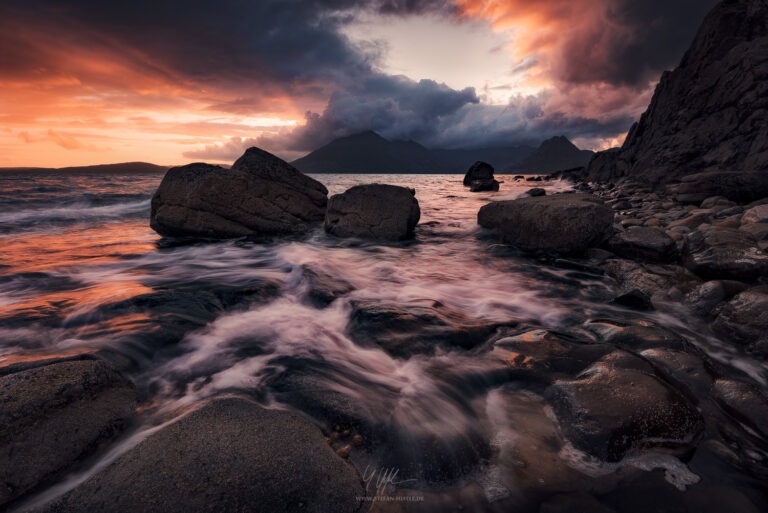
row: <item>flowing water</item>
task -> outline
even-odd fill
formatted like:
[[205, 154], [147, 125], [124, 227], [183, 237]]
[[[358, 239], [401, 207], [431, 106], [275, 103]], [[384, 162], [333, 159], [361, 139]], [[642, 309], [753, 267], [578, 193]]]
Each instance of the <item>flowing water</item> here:
[[[458, 385], [497, 368], [499, 361], [473, 351], [444, 349], [397, 359], [377, 346], [357, 344], [347, 330], [356, 304], [364, 301], [403, 305], [439, 304], [479, 323], [518, 323], [553, 330], [576, 330], [590, 317], [640, 316], [676, 331], [735, 373], [765, 388], [766, 368], [713, 337], [682, 309], [640, 314], [607, 304], [616, 292], [610, 279], [546, 260], [524, 257], [489, 237], [476, 224], [477, 210], [490, 200], [514, 199], [530, 186], [505, 175], [500, 193], [469, 193], [457, 175], [315, 175], [334, 194], [360, 183], [378, 182], [415, 187], [422, 215], [413, 241], [386, 244], [334, 239], [319, 228], [305, 237], [288, 239], [191, 242], [164, 240], [148, 227], [150, 198], [161, 179], [160, 175], [107, 176], [28, 173], [0, 175], [0, 360], [12, 361], [39, 349], [58, 355], [84, 348], [111, 349], [131, 360], [125, 367], [141, 392], [140, 421], [123, 445], [135, 444], [137, 433], [168, 418], [169, 413], [218, 393], [249, 393], [268, 406], [301, 411], [329, 432], [315, 404], [343, 398], [367, 428], [360, 432], [381, 442], [355, 464], [395, 464], [415, 479], [409, 487], [434, 494], [475, 484], [492, 506], [538, 485], [527, 481], [563, 472], [530, 467], [512, 470], [503, 462], [524, 459], [525, 446], [548, 432], [561, 440], [556, 420], [537, 389], [518, 383], [502, 383], [478, 388]], [[554, 454], [570, 472], [591, 477], [617, 474], [624, 465], [646, 470], [665, 469], [669, 482], [683, 489], [701, 478], [715, 480], [736, 474], [740, 486], [756, 494], [752, 478], [718, 464], [699, 471], [668, 455], [653, 455], [619, 464], [594, 461], [562, 440]], [[349, 292], [326, 306], [312, 300], [312, 276], [344, 282]], [[463, 469], [462, 448], [485, 436], [492, 441], [469, 473], [449, 471], [455, 466]], [[436, 464], [450, 469], [438, 479], [418, 465], [431, 458], [425, 446], [451, 454]], [[313, 394], [303, 404], [288, 393], [294, 375], [310, 381]], [[555, 182], [545, 184], [550, 193], [569, 189], [567, 183]]]

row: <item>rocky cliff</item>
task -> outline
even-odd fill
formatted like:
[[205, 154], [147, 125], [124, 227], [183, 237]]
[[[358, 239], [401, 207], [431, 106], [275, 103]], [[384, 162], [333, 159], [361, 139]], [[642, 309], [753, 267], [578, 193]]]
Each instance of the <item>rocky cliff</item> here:
[[598, 154], [591, 161], [586, 172], [589, 181], [605, 181], [631, 175], [656, 184], [670, 183], [686, 175], [708, 171], [768, 171], [768, 0], [723, 0], [707, 16], [694, 41], [677, 69], [663, 74], [648, 109], [632, 127], [620, 151]]

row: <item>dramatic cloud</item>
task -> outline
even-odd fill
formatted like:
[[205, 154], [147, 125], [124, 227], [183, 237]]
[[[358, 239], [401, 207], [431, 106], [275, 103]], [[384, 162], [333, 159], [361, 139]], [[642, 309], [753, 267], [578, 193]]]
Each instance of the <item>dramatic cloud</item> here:
[[[372, 129], [389, 138], [413, 139], [428, 145], [463, 147], [537, 140], [561, 133], [596, 146], [621, 136], [647, 103], [654, 81], [680, 58], [702, 17], [715, 0], [680, 0], [676, 2], [615, 0], [320, 0], [201, 1], [141, 0], [130, 2], [106, 2], [99, 0], [5, 0], [0, 5], [0, 121], [7, 130], [0, 135], [0, 165], [95, 163], [94, 150], [108, 150], [112, 160], [152, 160], [170, 164], [182, 158], [230, 161], [247, 145], [257, 144], [290, 158], [342, 135]], [[389, 20], [423, 15], [450, 23], [483, 23], [509, 34], [509, 64], [504, 73], [521, 78], [508, 86], [509, 102], [490, 102], [481, 87], [453, 88], [434, 80], [417, 80], [384, 72], [387, 53], [386, 43], [346, 37], [344, 29], [359, 18]]]

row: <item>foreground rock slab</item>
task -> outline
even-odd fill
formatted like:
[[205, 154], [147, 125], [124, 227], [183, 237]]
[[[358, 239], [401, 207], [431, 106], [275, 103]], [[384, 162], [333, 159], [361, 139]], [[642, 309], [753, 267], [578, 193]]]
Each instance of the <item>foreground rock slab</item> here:
[[563, 194], [554, 196], [530, 197], [515, 200], [494, 202], [482, 207], [478, 214], [478, 224], [492, 230], [504, 241], [526, 251], [553, 251], [561, 253], [578, 253], [602, 243], [611, 233], [614, 215], [612, 210], [595, 197], [587, 194]]
[[376, 240], [399, 241], [412, 237], [414, 228], [420, 217], [420, 208], [413, 189], [383, 184], [368, 184], [352, 187], [343, 193], [332, 196], [329, 201], [324, 225], [326, 232], [338, 237], [353, 237]]
[[48, 507], [46, 511], [65, 512], [100, 511], [111, 512], [134, 511], [170, 513], [196, 511], [282, 512], [295, 511], [320, 512], [354, 512], [360, 507], [355, 497], [363, 495], [362, 482], [356, 470], [333, 452], [318, 428], [295, 415], [282, 411], [268, 410], [243, 398], [216, 399], [147, 438], [104, 470]]
[[28, 491], [48, 477], [60, 472], [121, 430], [127, 420], [132, 416], [135, 403], [134, 386], [109, 364], [98, 360], [73, 360], [20, 371], [0, 377], [0, 506]]
[[303, 174], [286, 162], [269, 153], [254, 147], [249, 149], [233, 165], [231, 169], [200, 163], [173, 168], [168, 171], [152, 199], [150, 226], [163, 236], [191, 236], [211, 238], [224, 238], [305, 233], [323, 220], [327, 199], [327, 189], [319, 182]]

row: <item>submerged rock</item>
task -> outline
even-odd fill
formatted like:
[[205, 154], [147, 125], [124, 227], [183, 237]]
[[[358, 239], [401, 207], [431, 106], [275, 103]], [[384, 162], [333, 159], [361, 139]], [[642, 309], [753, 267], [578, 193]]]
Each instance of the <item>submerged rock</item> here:
[[150, 226], [161, 235], [218, 238], [305, 233], [323, 220], [327, 199], [327, 190], [322, 184], [300, 172], [288, 163], [263, 150], [254, 147], [249, 149], [229, 169], [201, 163], [172, 168], [166, 174], [152, 199]]
[[493, 179], [488, 179], [486, 180], [473, 180], [470, 185], [470, 192], [494, 192], [499, 190], [500, 183]]
[[703, 428], [703, 419], [693, 404], [684, 396], [655, 375], [652, 367], [642, 359], [620, 351], [608, 355], [586, 370], [575, 380], [557, 382], [549, 389], [548, 394], [567, 438], [577, 447], [603, 460], [618, 461], [628, 454], [649, 447], [661, 447], [680, 453], [688, 451], [697, 439]]
[[616, 234], [607, 243], [609, 250], [621, 257], [656, 262], [665, 262], [673, 260], [677, 257], [677, 247], [674, 241], [666, 234], [657, 228], [634, 226]]
[[99, 443], [107, 441], [120, 431], [134, 412], [135, 394], [132, 383], [106, 362], [98, 360], [81, 360], [77, 361], [64, 361], [0, 376], [0, 506], [20, 496], [51, 476], [61, 471], [94, 449]]
[[463, 181], [463, 185], [467, 186], [471, 186], [473, 181], [494, 181], [494, 169], [491, 165], [481, 161], [476, 161], [470, 168], [465, 175]]
[[481, 226], [493, 230], [502, 240], [527, 251], [554, 251], [562, 253], [578, 253], [600, 244], [610, 235], [614, 215], [612, 210], [606, 206], [596, 197], [584, 194], [563, 194], [553, 196], [531, 197], [508, 201], [492, 202], [482, 207], [478, 214], [478, 222]]
[[768, 254], [757, 247], [757, 241], [748, 234], [738, 229], [703, 225], [698, 230], [686, 235], [682, 251], [682, 262], [692, 272], [704, 278], [719, 279], [751, 280], [760, 276], [768, 275]]
[[105, 511], [135, 511], [169, 513], [195, 511], [221, 511], [260, 512], [264, 511], [353, 512], [359, 509], [358, 497], [363, 495], [362, 480], [355, 469], [335, 454], [318, 428], [297, 416], [283, 411], [266, 409], [245, 399], [228, 398], [214, 400], [147, 438], [100, 472], [49, 506], [46, 511], [58, 512]]
[[352, 314], [348, 329], [351, 338], [359, 343], [376, 345], [395, 357], [409, 357], [415, 354], [433, 354], [437, 347], [470, 349], [486, 341], [501, 324], [479, 321], [469, 318], [461, 312], [445, 306], [438, 302], [430, 301], [415, 302], [407, 304], [393, 304], [370, 301], [354, 301]]
[[384, 184], [369, 184], [352, 187], [343, 193], [331, 196], [325, 218], [325, 231], [337, 237], [354, 237], [378, 240], [398, 241], [412, 237], [414, 228], [420, 217], [419, 204], [412, 189]]

